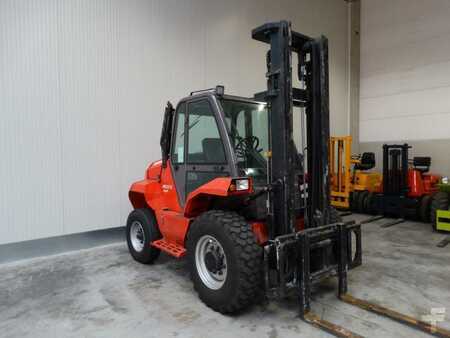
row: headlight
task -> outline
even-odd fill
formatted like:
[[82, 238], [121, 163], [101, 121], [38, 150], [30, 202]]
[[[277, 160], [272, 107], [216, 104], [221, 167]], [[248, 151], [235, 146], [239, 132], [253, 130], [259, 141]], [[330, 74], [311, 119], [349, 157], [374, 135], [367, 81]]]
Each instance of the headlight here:
[[443, 176], [445, 177], [442, 177], [441, 182], [444, 184], [449, 184], [449, 178], [447, 176]]
[[229, 187], [229, 191], [232, 192], [238, 192], [249, 191], [251, 187], [250, 179], [248, 178], [236, 178], [238, 179], [233, 179]]
[[249, 180], [247, 179], [239, 179], [235, 181], [236, 186], [236, 190], [238, 191], [247, 190], [249, 189]]

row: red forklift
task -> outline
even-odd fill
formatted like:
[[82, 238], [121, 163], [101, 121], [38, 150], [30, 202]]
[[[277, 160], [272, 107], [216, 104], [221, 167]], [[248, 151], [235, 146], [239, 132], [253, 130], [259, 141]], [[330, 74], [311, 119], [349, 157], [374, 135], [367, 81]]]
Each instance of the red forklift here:
[[[289, 21], [267, 23], [251, 31], [253, 38], [270, 46], [266, 56], [267, 72], [267, 90], [250, 98], [227, 95], [222, 86], [192, 93], [179, 101], [175, 109], [169, 102], [165, 111], [161, 137], [162, 160], [154, 162], [148, 167], [144, 179], [133, 184], [128, 194], [134, 208], [127, 220], [127, 242], [133, 259], [145, 264], [153, 263], [162, 251], [178, 259], [186, 256], [194, 286], [201, 300], [213, 310], [223, 313], [234, 313], [254, 303], [261, 295], [274, 293], [282, 296], [294, 293], [298, 300], [300, 318], [339, 337], [360, 337], [351, 331], [324, 320], [310, 311], [311, 289], [326, 278], [337, 277], [338, 299], [407, 323], [415, 322], [423, 331], [432, 332], [433, 326], [402, 315], [395, 317], [395, 312], [353, 297], [347, 293], [347, 272], [362, 263], [361, 226], [353, 221], [344, 223], [330, 203], [328, 158], [329, 130], [328, 47], [326, 37], [314, 39], [292, 30]], [[293, 135], [293, 107], [300, 107], [302, 137], [301, 144], [295, 145]], [[293, 75], [299, 79], [302, 88], [293, 88]], [[307, 150], [305, 155], [296, 149]]]
[[409, 156], [409, 149], [412, 147], [407, 144], [383, 144], [383, 188], [381, 193], [371, 193], [367, 196], [366, 205], [369, 213], [377, 213], [384, 216], [399, 218], [382, 226], [385, 227], [401, 223], [407, 218], [430, 223], [432, 195], [438, 191], [438, 186], [441, 176], [428, 173], [431, 163], [431, 157], [414, 157], [410, 161]]

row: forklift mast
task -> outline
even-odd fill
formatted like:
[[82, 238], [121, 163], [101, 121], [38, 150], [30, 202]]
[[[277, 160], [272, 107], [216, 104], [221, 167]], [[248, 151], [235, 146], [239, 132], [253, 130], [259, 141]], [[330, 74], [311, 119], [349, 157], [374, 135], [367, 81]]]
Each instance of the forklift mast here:
[[383, 191], [385, 195], [395, 195], [406, 196], [408, 192], [408, 150], [412, 147], [407, 144], [398, 145], [396, 144], [389, 145], [384, 143], [383, 148]]
[[[311, 286], [334, 274], [338, 277], [338, 295], [344, 295], [347, 291], [347, 271], [362, 264], [361, 225], [354, 222], [339, 222], [331, 217], [328, 156], [329, 138], [328, 57], [327, 41], [325, 37], [314, 39], [291, 30], [290, 22], [283, 21], [261, 25], [252, 31], [252, 38], [270, 45], [267, 55], [267, 91], [255, 94], [255, 99], [267, 101], [269, 116], [269, 136], [271, 148], [268, 167], [269, 199], [268, 225], [269, 241], [264, 250], [264, 260], [275, 273], [266, 273], [266, 290], [275, 289], [281, 294], [285, 294], [292, 283], [298, 286], [298, 298], [301, 317], [323, 328], [329, 324], [324, 321], [312, 319], [310, 312]], [[303, 164], [299, 173], [294, 161], [299, 157], [293, 137], [293, 119], [294, 107], [300, 107], [300, 115], [302, 139], [301, 146]], [[292, 54], [298, 57], [296, 74], [302, 88], [293, 88]], [[295, 226], [296, 218], [303, 215], [305, 229], [298, 231]], [[295, 197], [300, 193], [303, 197], [303, 202]], [[352, 247], [352, 232], [354, 237], [356, 246]], [[302, 215], [296, 214], [299, 204]], [[270, 264], [275, 260], [275, 266]]]
[[[289, 22], [281, 21], [260, 26], [252, 31], [252, 38], [270, 45], [270, 49], [267, 54], [267, 91], [255, 94], [255, 98], [266, 100], [268, 104], [270, 128], [271, 152], [269, 160], [269, 175], [272, 188], [269, 200], [269, 234], [271, 238], [293, 232], [295, 228], [295, 195], [298, 184], [294, 163], [298, 156], [293, 137], [293, 107], [303, 107], [306, 115], [306, 134], [302, 136], [302, 141], [306, 135], [306, 146], [302, 144], [301, 152], [306, 150], [307, 156], [302, 159], [307, 162], [307, 173], [311, 173], [306, 180], [307, 186], [306, 202], [303, 206], [304, 210], [305, 228], [316, 227], [327, 223], [330, 203], [328, 165], [329, 119], [328, 66], [328, 47], [326, 38], [313, 39], [292, 30]], [[303, 88], [293, 88], [293, 53], [298, 57], [296, 74]], [[301, 177], [306, 178], [303, 164]], [[304, 134], [304, 128], [302, 122], [302, 132]]]

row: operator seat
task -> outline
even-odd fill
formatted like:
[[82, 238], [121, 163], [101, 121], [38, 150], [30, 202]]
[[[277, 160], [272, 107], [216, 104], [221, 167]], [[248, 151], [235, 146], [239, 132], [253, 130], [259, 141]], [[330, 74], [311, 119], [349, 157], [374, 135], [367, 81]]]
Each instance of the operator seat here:
[[414, 157], [413, 160], [413, 165], [415, 169], [423, 173], [428, 172], [431, 164], [431, 157]]
[[360, 163], [355, 164], [354, 168], [357, 170], [363, 170], [361, 171], [369, 170], [375, 167], [376, 162], [375, 161], [375, 153], [371, 152], [364, 152], [361, 157], [360, 162]]
[[204, 158], [206, 163], [226, 163], [226, 161], [222, 140], [219, 138], [204, 138], [202, 141], [202, 145]]

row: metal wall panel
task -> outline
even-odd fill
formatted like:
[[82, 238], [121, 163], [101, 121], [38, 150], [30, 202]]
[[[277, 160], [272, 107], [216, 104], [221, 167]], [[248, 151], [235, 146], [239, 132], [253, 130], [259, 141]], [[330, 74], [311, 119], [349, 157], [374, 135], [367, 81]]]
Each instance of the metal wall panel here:
[[386, 0], [372, 1], [364, 0], [362, 4], [361, 21], [361, 81], [360, 104], [360, 142], [382, 142], [398, 140], [417, 140], [450, 139], [448, 128], [450, 124], [450, 102], [448, 98], [450, 94], [450, 23], [448, 19], [450, 12], [450, 2], [446, 0], [425, 1], [421, 0], [402, 0], [392, 1]]
[[59, 83], [59, 71], [55, 66], [58, 62], [58, 29], [57, 0], [37, 1], [2, 1], [0, 3], [0, 185], [0, 243], [10, 242], [60, 234], [64, 232], [63, 211], [61, 125], [61, 93]]
[[300, 1], [286, 0], [275, 2], [269, 0], [225, 1], [191, 0], [0, 0], [0, 211], [0, 244], [124, 225], [130, 207], [126, 194], [130, 183], [142, 177], [147, 165], [160, 157], [159, 140], [162, 113], [167, 100], [174, 102], [192, 90], [224, 84], [228, 93], [251, 95], [265, 87], [265, 57], [263, 45], [251, 40], [250, 29], [268, 20], [291, 19], [296, 29], [312, 35], [326, 34], [330, 40], [330, 67], [332, 118], [335, 133], [345, 133], [348, 124], [347, 89], [347, 14], [345, 1]]

